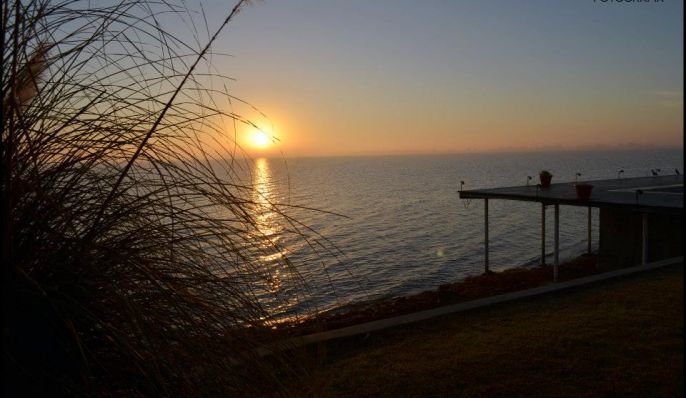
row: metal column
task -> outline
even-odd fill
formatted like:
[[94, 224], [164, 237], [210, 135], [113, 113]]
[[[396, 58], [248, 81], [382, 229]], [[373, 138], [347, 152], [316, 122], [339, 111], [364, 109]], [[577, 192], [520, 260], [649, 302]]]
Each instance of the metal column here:
[[592, 253], [592, 208], [588, 207], [588, 232], [587, 241], [588, 239], [587, 253], [590, 254]]
[[642, 260], [641, 264], [646, 265], [648, 261], [648, 216], [646, 213], [642, 213]]
[[553, 278], [556, 283], [558, 279], [559, 255], [559, 204], [555, 204], [554, 207], [554, 267], [553, 274], [554, 272]]
[[542, 203], [541, 220], [541, 262], [540, 260], [541, 266], [546, 266], [546, 258], [545, 260], [546, 254], [546, 205]]
[[489, 218], [488, 211], [488, 199], [484, 199], [484, 216], [485, 238], [485, 272], [488, 273], [489, 271], [489, 231], [488, 216]]

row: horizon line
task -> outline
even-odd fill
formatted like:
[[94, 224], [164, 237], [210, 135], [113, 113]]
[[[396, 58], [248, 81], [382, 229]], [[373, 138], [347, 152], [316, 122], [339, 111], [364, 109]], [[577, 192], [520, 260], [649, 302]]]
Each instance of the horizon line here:
[[431, 152], [405, 152], [401, 151], [379, 152], [363, 152], [320, 154], [296, 154], [290, 155], [284, 152], [278, 153], [253, 154], [245, 157], [253, 159], [265, 158], [269, 159], [288, 158], [334, 158], [357, 157], [370, 157], [435, 156], [464, 155], [509, 154], [556, 152], [613, 152], [647, 150], [683, 150], [685, 146], [681, 145], [657, 145], [653, 146], [637, 145], [629, 145], [598, 147], [545, 147], [526, 149], [528, 148], [507, 148], [487, 150], [474, 150]]

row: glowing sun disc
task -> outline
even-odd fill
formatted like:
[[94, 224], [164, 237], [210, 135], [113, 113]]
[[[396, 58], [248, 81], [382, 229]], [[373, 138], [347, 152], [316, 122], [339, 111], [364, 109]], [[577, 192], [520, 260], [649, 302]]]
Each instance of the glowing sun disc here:
[[267, 134], [261, 131], [257, 130], [255, 130], [251, 135], [250, 140], [252, 145], [258, 148], [262, 148], [267, 146], [270, 142], [270, 140]]

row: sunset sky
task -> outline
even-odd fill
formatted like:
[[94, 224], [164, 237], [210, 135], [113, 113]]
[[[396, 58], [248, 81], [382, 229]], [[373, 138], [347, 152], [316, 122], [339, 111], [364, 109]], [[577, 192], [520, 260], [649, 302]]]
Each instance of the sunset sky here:
[[[214, 59], [218, 71], [236, 79], [229, 87], [233, 94], [253, 104], [270, 117], [270, 122], [238, 104], [235, 110], [246, 115], [281, 141], [277, 149], [290, 156], [428, 153], [647, 146], [683, 146], [683, 2], [678, 0], [644, 3], [604, 3], [600, 1], [504, 0], [463, 1], [457, 0], [366, 0], [268, 0], [251, 3], [228, 27], [213, 50], [233, 55]], [[211, 28], [228, 12], [225, 0], [204, 2]], [[253, 153], [271, 155], [277, 148], [258, 150], [250, 144], [245, 130], [240, 139]]]

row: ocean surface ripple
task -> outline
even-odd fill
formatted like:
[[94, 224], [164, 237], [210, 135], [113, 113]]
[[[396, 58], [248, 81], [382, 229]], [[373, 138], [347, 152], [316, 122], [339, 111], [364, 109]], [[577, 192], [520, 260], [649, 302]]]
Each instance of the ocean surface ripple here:
[[[416, 293], [483, 272], [484, 218], [483, 200], [459, 200], [460, 181], [465, 181], [464, 189], [525, 185], [530, 175], [532, 184], [538, 183], [538, 171], [545, 169], [553, 174], [553, 182], [584, 181], [617, 177], [620, 169], [624, 178], [650, 175], [650, 170], [660, 168], [663, 174], [671, 174], [683, 165], [683, 152], [679, 149], [609, 151], [466, 154], [458, 155], [258, 159], [253, 174], [260, 176], [261, 189], [275, 202], [315, 208], [326, 212], [284, 207], [284, 211], [326, 238], [324, 246], [334, 246], [340, 251], [335, 258], [323, 250], [304, 250], [303, 244], [294, 240], [280, 242], [290, 257], [305, 266], [303, 273], [311, 289], [311, 295], [298, 305], [314, 305], [321, 310], [356, 301]], [[541, 204], [492, 199], [489, 204], [490, 260], [492, 270], [539, 264]], [[560, 236], [563, 259], [582, 254], [586, 248], [587, 208], [562, 206], [560, 217]], [[552, 252], [553, 239], [552, 210], [547, 211], [547, 251]], [[593, 244], [598, 245], [598, 209], [593, 209]]]

